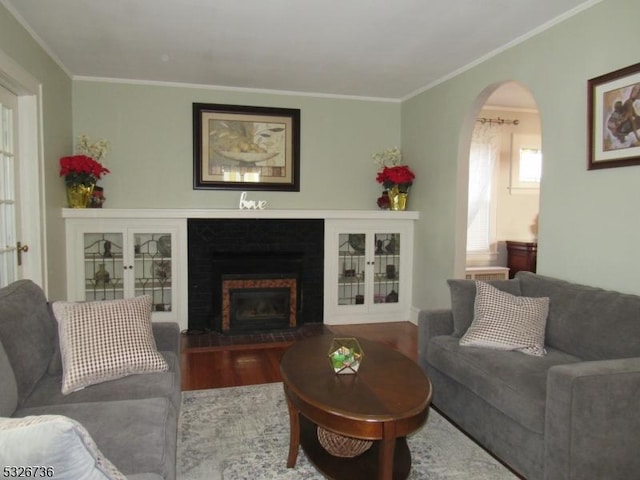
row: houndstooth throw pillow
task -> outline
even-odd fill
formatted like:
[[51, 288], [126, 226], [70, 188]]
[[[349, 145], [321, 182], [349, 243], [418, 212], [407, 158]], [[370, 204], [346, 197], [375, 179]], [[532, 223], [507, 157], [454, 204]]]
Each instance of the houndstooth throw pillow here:
[[527, 354], [539, 356], [547, 355], [544, 346], [545, 330], [549, 307], [549, 297], [536, 298], [517, 296], [501, 291], [484, 282], [476, 281], [476, 295], [473, 320], [471, 326], [459, 341], [459, 345], [484, 347], [505, 350], [516, 350]]
[[58, 327], [63, 370], [62, 393], [67, 394], [90, 385], [134, 374], [168, 371], [168, 365], [157, 349], [151, 326], [152, 298], [147, 295], [130, 299], [71, 303], [72, 302], [54, 302], [53, 311], [59, 323]]

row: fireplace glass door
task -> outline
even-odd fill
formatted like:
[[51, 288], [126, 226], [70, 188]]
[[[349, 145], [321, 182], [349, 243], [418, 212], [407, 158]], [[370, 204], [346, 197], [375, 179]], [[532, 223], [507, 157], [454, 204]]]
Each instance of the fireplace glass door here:
[[261, 274], [228, 274], [222, 276], [222, 316], [221, 329], [223, 333], [254, 332], [262, 332], [291, 329], [297, 326], [297, 314], [298, 294], [297, 275]]

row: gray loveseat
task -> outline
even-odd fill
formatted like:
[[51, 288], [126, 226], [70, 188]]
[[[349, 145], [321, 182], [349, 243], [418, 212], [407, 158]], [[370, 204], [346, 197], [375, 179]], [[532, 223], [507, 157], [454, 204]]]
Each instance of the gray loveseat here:
[[154, 323], [152, 327], [156, 345], [169, 366], [169, 370], [165, 372], [132, 375], [90, 386], [67, 395], [61, 393], [62, 366], [58, 343], [57, 324], [42, 290], [31, 281], [21, 280], [0, 290], [0, 417], [22, 417], [36, 415], [63, 415], [77, 421], [85, 427], [105, 457], [130, 479], [175, 479], [178, 418], [181, 404], [179, 325], [172, 323]]
[[470, 280], [449, 280], [453, 307], [449, 310], [421, 311], [419, 317], [419, 362], [433, 383], [433, 405], [487, 449], [527, 479], [568, 480], [606, 480], [640, 478], [640, 297], [589, 287], [526, 272], [519, 272], [514, 280], [489, 282], [501, 290], [528, 297], [550, 297], [545, 339], [547, 356], [538, 357], [516, 352], [458, 345], [460, 339], [472, 321], [475, 295], [475, 283]]

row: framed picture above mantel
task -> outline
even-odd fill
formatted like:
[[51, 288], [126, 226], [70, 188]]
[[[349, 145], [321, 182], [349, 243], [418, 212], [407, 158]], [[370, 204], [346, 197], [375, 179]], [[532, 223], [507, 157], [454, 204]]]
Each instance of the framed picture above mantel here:
[[588, 135], [589, 139], [588, 170], [635, 165], [640, 165], [640, 63], [638, 63], [588, 80]]
[[193, 189], [225, 189], [279, 191], [300, 191], [300, 109], [193, 103], [194, 178]]

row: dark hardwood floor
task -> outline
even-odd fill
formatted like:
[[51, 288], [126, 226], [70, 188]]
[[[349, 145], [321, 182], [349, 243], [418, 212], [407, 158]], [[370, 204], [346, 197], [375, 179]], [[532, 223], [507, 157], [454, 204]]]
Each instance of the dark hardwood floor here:
[[399, 351], [415, 361], [417, 356], [417, 326], [409, 322], [395, 322], [391, 323], [350, 325], [310, 325], [301, 327], [298, 331], [275, 334], [236, 336], [223, 336], [209, 333], [199, 334], [182, 334], [182, 390], [190, 390], [227, 387], [277, 382], [281, 381], [279, 367], [281, 358], [286, 349], [296, 340], [310, 336], [327, 333], [339, 336], [358, 337], [383, 343]]

